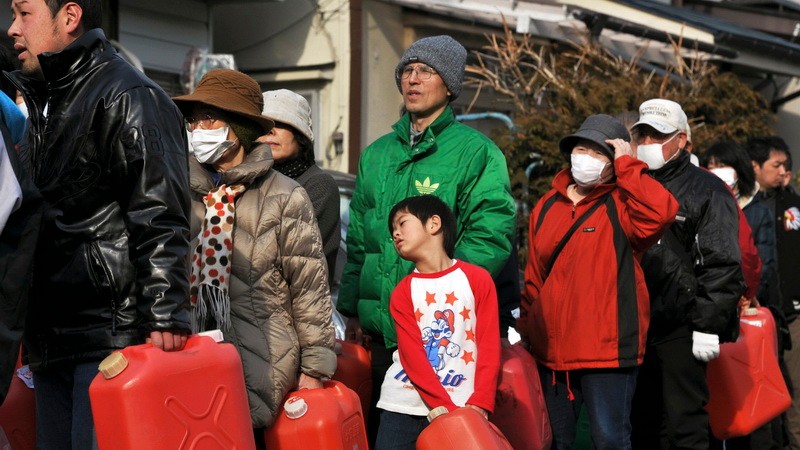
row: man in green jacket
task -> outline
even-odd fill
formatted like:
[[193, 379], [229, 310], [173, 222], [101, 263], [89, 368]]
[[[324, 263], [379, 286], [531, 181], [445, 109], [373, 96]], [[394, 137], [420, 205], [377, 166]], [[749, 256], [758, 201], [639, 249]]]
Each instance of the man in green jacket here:
[[510, 257], [515, 221], [515, 204], [511, 194], [506, 162], [503, 154], [493, 142], [481, 133], [456, 121], [450, 104], [461, 92], [467, 50], [448, 35], [419, 39], [403, 54], [395, 70], [395, 79], [403, 98], [405, 113], [393, 126], [393, 131], [381, 137], [365, 149], [360, 159], [356, 187], [350, 206], [350, 222], [347, 235], [348, 258], [343, 272], [337, 307], [348, 319], [346, 339], [371, 344], [373, 377], [372, 405], [369, 414], [370, 441], [374, 438], [380, 417], [374, 407], [380, 393], [380, 387], [396, 346], [396, 332], [389, 310], [390, 294], [398, 282], [413, 269], [413, 264], [400, 258], [394, 248], [392, 238], [387, 231], [388, 215], [393, 205], [406, 197], [423, 194], [435, 195], [447, 203], [456, 214], [458, 231], [455, 257], [483, 267], [496, 277]]

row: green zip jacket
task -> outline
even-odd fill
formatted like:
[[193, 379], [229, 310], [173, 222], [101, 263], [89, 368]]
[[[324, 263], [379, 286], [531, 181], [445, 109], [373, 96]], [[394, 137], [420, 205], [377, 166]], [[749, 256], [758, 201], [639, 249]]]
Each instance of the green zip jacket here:
[[380, 138], [365, 149], [360, 159], [355, 191], [350, 206], [350, 222], [347, 233], [348, 259], [343, 271], [337, 307], [342, 314], [351, 317], [358, 316], [363, 330], [384, 336], [387, 348], [396, 347], [396, 332], [389, 310], [390, 294], [399, 281], [413, 270], [413, 263], [401, 259], [394, 248], [388, 225], [388, 214], [396, 203], [407, 197], [424, 194], [435, 194], [451, 207], [457, 219], [457, 239], [455, 257], [487, 269], [493, 276], [497, 275], [510, 255], [515, 219], [515, 205], [511, 192], [506, 162], [503, 154], [493, 142], [481, 133], [456, 121], [450, 106], [428, 127], [414, 146], [410, 146], [410, 116], [407, 112], [393, 127], [394, 131]]

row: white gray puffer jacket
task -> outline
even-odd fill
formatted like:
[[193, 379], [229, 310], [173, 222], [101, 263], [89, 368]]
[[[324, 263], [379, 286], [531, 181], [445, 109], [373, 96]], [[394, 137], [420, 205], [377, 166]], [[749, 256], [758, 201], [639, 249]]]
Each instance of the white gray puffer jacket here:
[[[243, 163], [223, 173], [219, 184], [243, 184], [247, 189], [236, 197], [233, 239], [232, 270], [230, 282], [231, 328], [223, 331], [225, 339], [237, 347], [242, 360], [253, 428], [261, 428], [271, 424], [285, 396], [296, 384], [300, 371], [314, 377], [331, 377], [336, 367], [331, 300], [321, 238], [311, 202], [302, 187], [291, 179], [271, 169], [273, 162], [269, 145], [259, 145], [250, 152]], [[215, 185], [210, 171], [190, 156], [190, 182], [193, 193], [191, 230], [194, 249], [205, 213], [203, 198]]]

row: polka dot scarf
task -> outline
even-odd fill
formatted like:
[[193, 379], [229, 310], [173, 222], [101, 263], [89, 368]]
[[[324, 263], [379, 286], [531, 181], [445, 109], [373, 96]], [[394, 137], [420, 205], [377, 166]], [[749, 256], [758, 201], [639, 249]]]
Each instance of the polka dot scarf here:
[[[192, 328], [194, 332], [217, 328], [228, 329], [230, 325], [230, 312], [229, 281], [231, 270], [231, 254], [233, 247], [233, 228], [235, 212], [234, 198], [245, 189], [240, 185], [231, 186], [221, 185], [208, 193], [204, 198], [206, 213], [198, 240], [198, 245], [192, 257], [192, 264], [190, 300], [193, 307], [192, 318]], [[209, 323], [212, 316], [215, 323]]]

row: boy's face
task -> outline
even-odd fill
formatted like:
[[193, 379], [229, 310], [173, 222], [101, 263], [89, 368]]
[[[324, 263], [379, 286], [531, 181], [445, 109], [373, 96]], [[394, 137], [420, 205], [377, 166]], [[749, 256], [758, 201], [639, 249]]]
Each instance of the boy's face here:
[[434, 217], [429, 218], [424, 225], [418, 217], [406, 211], [399, 211], [393, 219], [392, 236], [394, 243], [395, 249], [402, 258], [411, 261], [416, 261], [418, 252], [428, 243], [434, 229], [433, 223]]

